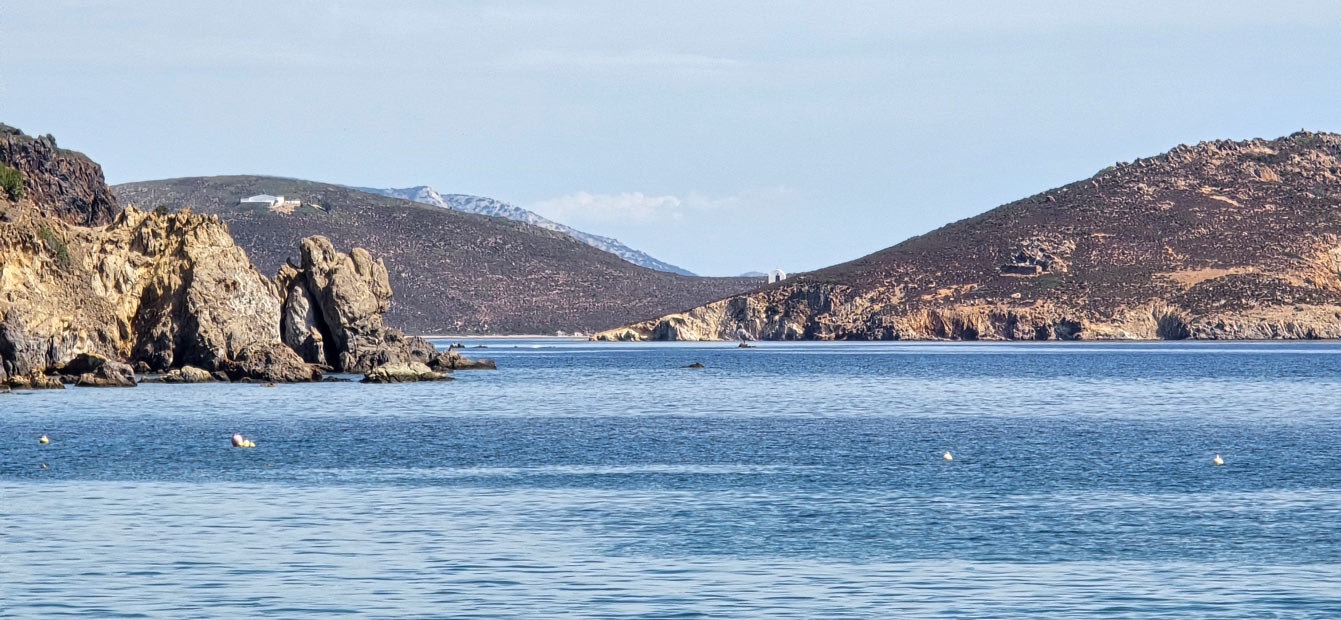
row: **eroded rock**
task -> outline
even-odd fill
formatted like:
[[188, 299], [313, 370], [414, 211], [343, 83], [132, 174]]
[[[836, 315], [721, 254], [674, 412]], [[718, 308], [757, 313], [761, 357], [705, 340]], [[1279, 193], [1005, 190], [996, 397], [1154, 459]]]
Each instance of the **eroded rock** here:
[[127, 364], [111, 360], [104, 360], [97, 367], [90, 371], [80, 374], [74, 384], [81, 387], [133, 387], [137, 385], [132, 367]]
[[381, 365], [365, 374], [362, 383], [397, 383], [427, 381], [443, 381], [452, 379], [443, 373], [430, 369], [427, 365], [417, 362], [407, 362]]
[[242, 350], [235, 359], [225, 360], [221, 365], [221, 369], [231, 381], [252, 381], [282, 383], [288, 383], [318, 381], [322, 376], [321, 370], [315, 366], [306, 362], [291, 349], [281, 343], [276, 342], [267, 344], [253, 345]]
[[185, 366], [180, 368], [173, 369], [158, 377], [145, 379], [141, 382], [148, 382], [174, 384], [189, 384], [217, 382], [218, 378], [212, 373], [203, 369], [191, 366]]

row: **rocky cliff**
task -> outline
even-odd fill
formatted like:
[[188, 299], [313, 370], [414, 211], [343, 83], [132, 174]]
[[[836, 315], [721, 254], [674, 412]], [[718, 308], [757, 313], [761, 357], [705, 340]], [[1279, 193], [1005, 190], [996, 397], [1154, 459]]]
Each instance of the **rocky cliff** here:
[[107, 224], [117, 213], [117, 203], [104, 180], [101, 167], [81, 153], [59, 148], [52, 136], [31, 137], [8, 125], [0, 124], [0, 162], [19, 171], [24, 177], [25, 194], [44, 214], [58, 218], [68, 223], [92, 226]]
[[[298, 381], [319, 379], [323, 370], [366, 371], [379, 364], [433, 360], [432, 345], [381, 325], [391, 292], [385, 267], [361, 249], [341, 255], [323, 238], [304, 239], [302, 269], [290, 267], [272, 281], [255, 268], [218, 216], [126, 207], [105, 219], [104, 212], [115, 205], [96, 164], [54, 146], [54, 141], [8, 131], [0, 145], [0, 165], [24, 171], [22, 192], [0, 194], [0, 381], [30, 385], [40, 374], [88, 375], [87, 381], [117, 384], [124, 372], [111, 364], [131, 363], [155, 372], [188, 365], [237, 380]], [[319, 342], [292, 337], [306, 328], [318, 336]]]
[[1163, 154], [1111, 166], [1090, 178], [1014, 202], [844, 264], [804, 274], [760, 290], [600, 333], [596, 338], [609, 340], [816, 339], [892, 340], [897, 339], [1244, 339], [1341, 337], [1341, 135], [1301, 132], [1277, 140], [1219, 141], [1179, 146]]

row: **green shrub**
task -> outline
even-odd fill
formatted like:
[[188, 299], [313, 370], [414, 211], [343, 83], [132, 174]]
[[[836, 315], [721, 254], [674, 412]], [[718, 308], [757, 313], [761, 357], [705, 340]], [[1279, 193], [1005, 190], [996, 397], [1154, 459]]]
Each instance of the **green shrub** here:
[[24, 186], [24, 177], [21, 171], [8, 166], [0, 165], [0, 186], [8, 196], [10, 200], [19, 200], [25, 195]]
[[44, 225], [39, 228], [37, 234], [39, 238], [53, 255], [58, 263], [63, 266], [68, 266], [70, 263], [70, 257], [68, 247], [64, 241], [58, 237], [54, 231], [49, 227]]

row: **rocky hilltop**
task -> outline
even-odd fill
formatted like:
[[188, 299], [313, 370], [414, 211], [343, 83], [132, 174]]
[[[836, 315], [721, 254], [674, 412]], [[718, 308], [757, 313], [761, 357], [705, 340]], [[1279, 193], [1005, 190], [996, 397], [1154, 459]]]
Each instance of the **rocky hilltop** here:
[[462, 363], [452, 356], [442, 357], [425, 341], [383, 326], [381, 318], [391, 294], [385, 266], [360, 248], [342, 255], [324, 238], [303, 239], [301, 266], [288, 265], [272, 280], [255, 268], [218, 217], [185, 211], [118, 209], [97, 165], [82, 155], [56, 148], [51, 138], [33, 138], [7, 128], [0, 143], [0, 174], [6, 181], [0, 192], [0, 383], [21, 386], [48, 386], [57, 373], [89, 385], [134, 385], [131, 363], [143, 372], [189, 368], [217, 379], [275, 381], [318, 380], [324, 371], [367, 372], [380, 365], [416, 362], [452, 365]]
[[1341, 135], [1301, 132], [1279, 139], [1205, 142], [1106, 168], [1090, 178], [1016, 201], [850, 262], [798, 276], [760, 290], [597, 334], [607, 340], [818, 339], [888, 340], [905, 339], [1245, 339], [1341, 337]]
[[361, 191], [399, 198], [459, 211], [506, 218], [562, 233], [598, 249], [614, 254], [631, 263], [656, 270], [688, 276], [695, 276], [692, 272], [657, 259], [641, 251], [629, 247], [616, 239], [584, 232], [554, 221], [512, 204], [486, 197], [462, 194], [442, 194], [427, 185], [405, 188], [355, 188]]
[[[301, 238], [320, 234], [341, 247], [362, 247], [385, 260], [390, 285], [399, 293], [388, 310], [387, 322], [416, 333], [489, 333], [498, 334], [588, 332], [644, 317], [688, 308], [758, 287], [759, 279], [687, 277], [637, 266], [559, 232], [521, 222], [436, 207], [337, 185], [273, 177], [227, 176], [172, 179], [119, 185], [113, 189], [124, 203], [182, 208], [215, 215], [227, 223], [236, 243], [267, 273], [298, 259], [297, 251]], [[240, 199], [257, 194], [282, 195], [300, 204], [274, 208], [239, 204]]]

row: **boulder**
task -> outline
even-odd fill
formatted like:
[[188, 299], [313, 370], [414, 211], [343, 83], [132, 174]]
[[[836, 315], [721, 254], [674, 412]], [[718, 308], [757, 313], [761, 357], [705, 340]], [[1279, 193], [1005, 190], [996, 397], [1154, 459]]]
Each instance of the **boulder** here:
[[79, 375], [74, 384], [81, 387], [136, 387], [135, 373], [130, 365], [120, 362], [102, 359], [102, 363], [92, 370]]
[[427, 364], [431, 368], [439, 371], [496, 369], [496, 363], [490, 359], [473, 360], [463, 356], [454, 349], [450, 348], [444, 351], [436, 352]]
[[233, 359], [225, 360], [221, 365], [221, 369], [231, 381], [252, 381], [282, 383], [319, 381], [323, 375], [320, 369], [306, 362], [291, 349], [280, 343], [275, 343], [256, 345], [245, 348]]
[[368, 383], [396, 383], [426, 381], [441, 381], [453, 379], [444, 374], [433, 370], [424, 364], [417, 362], [408, 362], [406, 363], [384, 364], [367, 372], [361, 382]]
[[217, 378], [210, 372], [200, 368], [192, 366], [184, 366], [180, 368], [173, 369], [155, 379], [155, 382], [171, 384], [187, 384], [216, 382]]
[[91, 373], [101, 368], [110, 361], [104, 356], [88, 353], [81, 353], [63, 364], [58, 370], [61, 374], [74, 375], [76, 376]]

